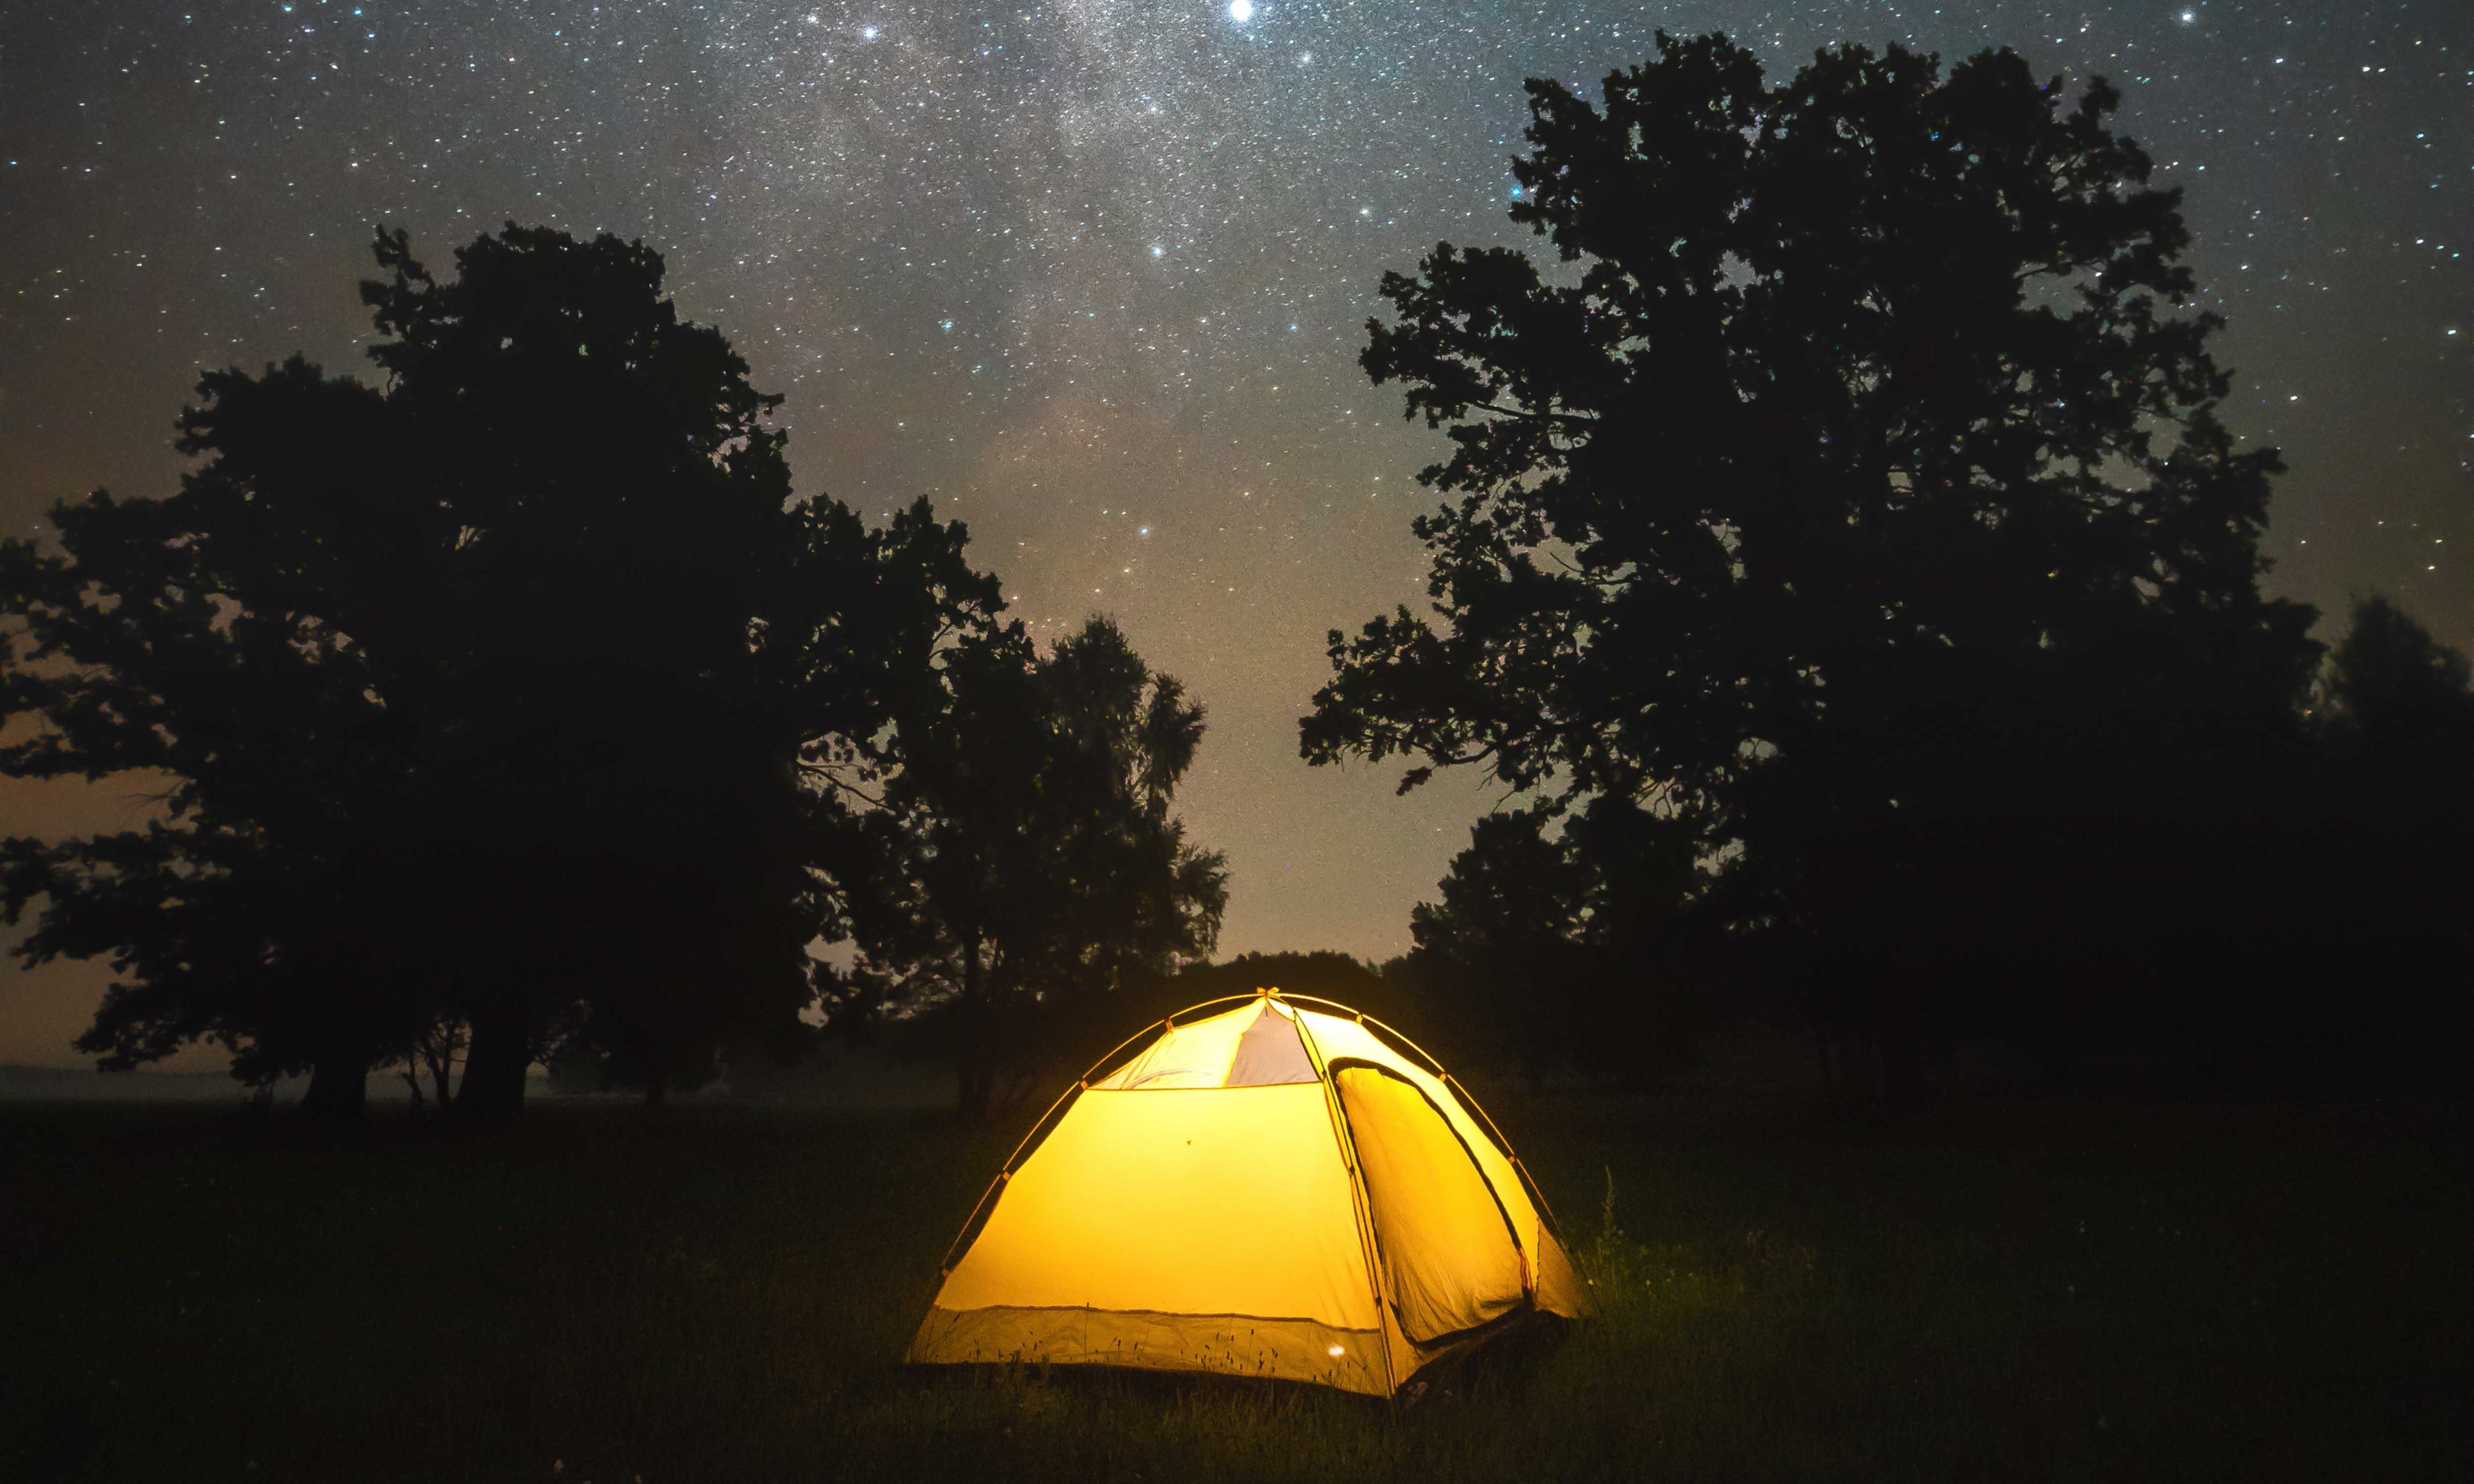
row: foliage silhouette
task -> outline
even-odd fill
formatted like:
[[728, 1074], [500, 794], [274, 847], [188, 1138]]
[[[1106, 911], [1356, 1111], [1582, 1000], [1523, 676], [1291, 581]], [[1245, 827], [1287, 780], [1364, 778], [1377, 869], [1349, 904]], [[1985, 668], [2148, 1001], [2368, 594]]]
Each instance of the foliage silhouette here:
[[1016, 1093], [1078, 1032], [1082, 1009], [1121, 1000], [1128, 988], [1210, 952], [1226, 900], [1225, 858], [1189, 843], [1170, 805], [1203, 736], [1203, 712], [1174, 678], [1150, 671], [1112, 622], [1097, 617], [1040, 656], [1017, 625], [970, 636], [946, 655], [939, 690], [922, 695], [931, 711], [902, 717], [899, 770], [888, 779], [882, 809], [863, 822], [884, 868], [875, 874], [882, 890], [860, 928], [865, 955], [837, 1009], [846, 1022], [874, 1016], [922, 1017], [958, 1063], [964, 1110], [982, 1116]]
[[[2341, 874], [2345, 820], [2275, 807], [2326, 782], [2297, 709], [2317, 660], [2310, 608], [2260, 593], [2272, 449], [2243, 449], [2216, 415], [2231, 380], [2207, 348], [2219, 321], [2194, 311], [2177, 192], [2150, 189], [2147, 154], [2107, 127], [2119, 96], [2099, 79], [2070, 101], [2003, 50], [1952, 67], [1902, 49], [1831, 48], [1779, 84], [1725, 36], [1661, 37], [1656, 59], [1607, 78], [1597, 106], [1538, 80], [1513, 218], [1551, 240], [1566, 268], [1550, 275], [1519, 251], [1435, 248], [1414, 277], [1389, 274], [1362, 364], [1453, 444], [1421, 477], [1447, 501], [1420, 520], [1437, 623], [1404, 609], [1329, 642], [1334, 674], [1300, 727], [1307, 760], [1405, 758], [1404, 791], [1447, 766], [1477, 766], [1530, 799], [1524, 813], [1481, 834], [1421, 921], [1447, 960], [1546, 963], [1602, 932], [1564, 878], [1586, 880], [1598, 811], [1631, 811], [1660, 859], [1691, 858], [1679, 919], [1672, 886], [1612, 898], [1605, 916], [1671, 922], [1663, 968], [1638, 940], [1617, 983], [1690, 1004], [1723, 934], [1736, 1001], [1787, 999], [1885, 1085], [1912, 1084], [1936, 1043], [1999, 1034], [2065, 1059], [2137, 1044], [2189, 1054], [2240, 1021], [2298, 1039], [2313, 1017], [2291, 955]], [[2321, 969], [2362, 945], [2350, 929], [2316, 939]], [[1482, 909], [1495, 881], [1552, 900]]]
[[1720, 37], [1661, 38], [1658, 60], [1607, 80], [1602, 109], [1538, 80], [1514, 215], [1584, 267], [1574, 286], [1549, 283], [1524, 253], [1437, 247], [1417, 277], [1384, 277], [1398, 323], [1370, 323], [1369, 373], [1408, 384], [1409, 414], [1449, 430], [1455, 452], [1421, 477], [1456, 501], [1420, 519], [1443, 632], [1405, 610], [1331, 642], [1335, 673], [1302, 725], [1306, 757], [1415, 755], [1409, 787], [1442, 765], [1479, 763], [1513, 786], [1642, 800], [1755, 857], [1793, 844], [1804, 796], [1834, 798], [1837, 810], [1884, 810], [1904, 779], [1883, 745], [1988, 669], [2042, 671], [2110, 645], [2168, 641], [2240, 664], [2280, 701], [2307, 675], [2309, 610], [2259, 597], [2257, 549], [2274, 452], [2236, 450], [2214, 412], [2228, 381], [2204, 348], [2216, 319], [2165, 315], [2191, 292], [2175, 193], [2146, 189], [2147, 156], [2102, 127], [2117, 96], [2098, 82], [2069, 110], [2008, 52], [1975, 57], [1943, 80], [1932, 58], [1840, 47], [1771, 88], [1751, 54]]
[[313, 1068], [310, 1108], [355, 1113], [365, 1071], [460, 1023], [471, 1033], [458, 1104], [476, 1118], [503, 1118], [521, 1106], [526, 1070], [562, 1028], [612, 1051], [650, 1089], [707, 1065], [725, 1036], [789, 1041], [813, 993], [808, 945], [842, 927], [842, 896], [829, 873], [857, 826], [844, 790], [878, 767], [899, 693], [922, 685], [936, 643], [999, 608], [995, 584], [962, 561], [965, 533], [917, 505], [876, 531], [831, 499], [793, 502], [774, 406], [719, 332], [682, 321], [662, 294], [662, 258], [643, 246], [512, 226], [458, 251], [455, 278], [433, 278], [399, 231], [377, 234], [380, 280], [365, 284], [384, 386], [327, 376], [306, 361], [208, 373], [181, 423], [182, 451], [205, 459], [174, 497], [122, 502], [103, 492], [55, 509], [61, 552], [0, 541], [0, 607], [27, 634], [6, 679], [6, 714], [40, 723], [0, 764], [30, 778], [152, 770], [172, 778], [159, 823], [111, 836], [7, 844], [7, 914], [46, 902], [24, 957], [111, 955], [121, 976], [81, 1046], [127, 1067], [204, 1038], [230, 1045], [245, 1081]]
[[2474, 812], [2474, 669], [2462, 654], [2436, 640], [2389, 599], [2374, 594], [2354, 602], [2349, 632], [2329, 656], [2324, 687], [2327, 740], [2365, 786], [2377, 792], [2366, 804], [2384, 817], [2402, 821], [2446, 816], [2462, 820]]
[[1600, 798], [1560, 829], [1544, 807], [1498, 811], [1472, 826], [1470, 846], [1455, 857], [1435, 899], [1412, 910], [1413, 952], [1386, 974], [1410, 979], [1454, 1019], [1483, 1030], [1490, 1060], [1516, 1062], [1537, 1086], [1563, 1066], [1634, 1085], [1652, 1083], [1688, 1063], [1706, 1013], [1687, 951], [1694, 936], [1686, 916], [1698, 881], [1687, 837], [1627, 802]]

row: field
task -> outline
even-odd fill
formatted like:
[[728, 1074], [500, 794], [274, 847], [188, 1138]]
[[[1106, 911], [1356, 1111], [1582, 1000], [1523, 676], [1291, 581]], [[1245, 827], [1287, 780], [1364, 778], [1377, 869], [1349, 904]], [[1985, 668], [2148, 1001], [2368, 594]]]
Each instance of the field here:
[[15, 1479], [627, 1481], [974, 1478], [1176, 1481], [1224, 1479], [2431, 1478], [2474, 1476], [2468, 1415], [2474, 1221], [2459, 1121], [2427, 1110], [2243, 1109], [2006, 1102], [1858, 1126], [1791, 1107], [1554, 1095], [1494, 1101], [1592, 1275], [1604, 1314], [1573, 1331], [1516, 1337], [1440, 1375], [1411, 1409], [1305, 1388], [1082, 1371], [904, 1369], [895, 1360], [932, 1289], [937, 1256], [1013, 1132], [974, 1132], [938, 1113], [701, 1107], [539, 1107], [507, 1136], [442, 1141], [393, 1116], [352, 1145], [321, 1143], [218, 1108], [0, 1105], [1, 1475]]

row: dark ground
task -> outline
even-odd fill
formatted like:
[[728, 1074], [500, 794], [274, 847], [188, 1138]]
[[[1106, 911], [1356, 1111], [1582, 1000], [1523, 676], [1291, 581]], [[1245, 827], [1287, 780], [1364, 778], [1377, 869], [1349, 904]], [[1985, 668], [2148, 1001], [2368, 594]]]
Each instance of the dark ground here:
[[940, 1114], [721, 1106], [537, 1106], [512, 1134], [445, 1141], [392, 1114], [355, 1144], [329, 1144], [221, 1108], [0, 1105], [1, 1476], [30, 1480], [786, 1480], [848, 1477], [1145, 1479], [2469, 1478], [2474, 1210], [2460, 1114], [2418, 1107], [2251, 1108], [2001, 1101], [1853, 1126], [1777, 1102], [1553, 1096], [1492, 1099], [1594, 1277], [1605, 1313], [1574, 1333], [1508, 1340], [1444, 1375], [1412, 1411], [1305, 1388], [1086, 1372], [909, 1370], [896, 1364], [948, 1238], [1016, 1131], [978, 1134]]

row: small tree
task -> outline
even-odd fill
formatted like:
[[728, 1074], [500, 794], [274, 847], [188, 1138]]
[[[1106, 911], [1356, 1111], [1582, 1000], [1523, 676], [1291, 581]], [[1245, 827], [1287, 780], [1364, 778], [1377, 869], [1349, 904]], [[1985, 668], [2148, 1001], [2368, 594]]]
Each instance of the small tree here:
[[1489, 1052], [1519, 1063], [1536, 1083], [1564, 1067], [1638, 1084], [1673, 1071], [1688, 1055], [1696, 999], [1674, 926], [1700, 887], [1688, 833], [1621, 802], [1601, 801], [1578, 816], [1559, 822], [1547, 807], [1497, 812], [1480, 820], [1440, 885], [1438, 898], [1413, 908], [1411, 970], [1465, 1018], [1489, 1027]]
[[433, 1086], [436, 1108], [442, 1114], [451, 1108], [455, 1076], [469, 1044], [469, 1032], [460, 1020], [440, 1019], [415, 1029], [409, 1048], [401, 1055], [401, 1075], [410, 1089], [412, 1104], [417, 1112], [423, 1107], [422, 1075], [426, 1072]]
[[2348, 633], [2330, 654], [2324, 682], [2328, 728], [2336, 744], [2368, 782], [2413, 795], [2419, 809], [2462, 811], [2474, 802], [2474, 670], [2463, 654], [2438, 641], [2386, 596], [2374, 595], [2354, 602]]
[[1225, 858], [1189, 844], [1170, 806], [1203, 735], [1203, 713], [1172, 677], [1151, 673], [1112, 622], [1097, 618], [1040, 657], [1016, 627], [976, 637], [948, 654], [934, 713], [905, 718], [897, 772], [869, 828], [901, 889], [877, 903], [861, 984], [875, 987], [872, 1010], [942, 1014], [953, 1025], [964, 1110], [982, 1116], [1003, 1100], [1005, 1076], [1037, 1061], [1061, 1022], [1148, 978], [1210, 952], [1227, 896]]
[[1454, 858], [1435, 901], [1419, 903], [1410, 917], [1416, 954], [1431, 982], [1493, 1031], [1493, 1050], [1519, 1063], [1536, 1084], [1567, 1059], [1576, 1042], [1573, 1010], [1587, 995], [1586, 982], [1600, 969], [1583, 945], [1589, 869], [1563, 839], [1551, 836], [1537, 810], [1492, 813], [1472, 826], [1470, 845]]

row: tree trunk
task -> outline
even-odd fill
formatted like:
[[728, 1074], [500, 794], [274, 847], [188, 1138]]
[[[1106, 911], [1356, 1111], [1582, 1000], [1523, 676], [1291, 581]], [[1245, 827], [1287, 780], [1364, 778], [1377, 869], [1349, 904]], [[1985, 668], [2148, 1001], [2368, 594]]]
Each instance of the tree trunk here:
[[356, 1123], [366, 1117], [366, 1076], [370, 1065], [365, 1056], [336, 1054], [323, 1057], [315, 1064], [300, 1110], [303, 1118], [329, 1123]]
[[521, 1112], [532, 1045], [520, 1011], [507, 1007], [490, 1007], [473, 1017], [462, 1088], [455, 1105], [459, 1113], [475, 1122], [486, 1124], [509, 1121]]

